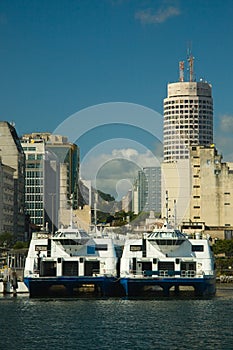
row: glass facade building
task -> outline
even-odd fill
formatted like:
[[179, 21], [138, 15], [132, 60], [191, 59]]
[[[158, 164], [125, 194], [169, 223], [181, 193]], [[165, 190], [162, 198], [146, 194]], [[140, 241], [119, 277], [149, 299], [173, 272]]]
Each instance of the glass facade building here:
[[138, 187], [138, 206], [139, 212], [143, 211], [147, 212], [152, 211], [159, 213], [161, 212], [161, 167], [145, 167], [138, 172], [137, 189]]

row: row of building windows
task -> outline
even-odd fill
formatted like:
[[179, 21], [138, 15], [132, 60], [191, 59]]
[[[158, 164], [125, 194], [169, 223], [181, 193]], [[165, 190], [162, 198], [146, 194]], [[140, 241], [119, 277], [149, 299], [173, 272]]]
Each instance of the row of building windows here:
[[176, 112], [180, 112], [185, 109], [185, 112], [190, 112], [207, 111], [213, 111], [213, 107], [209, 105], [189, 105], [180, 105], [172, 106], [168, 105], [170, 106], [164, 106], [164, 111], [167, 111], [172, 110], [172, 111], [176, 110]]
[[184, 150], [180, 149], [182, 150], [174, 151], [176, 150], [172, 151], [168, 151], [164, 153], [166, 153], [166, 155], [178, 154], [176, 155], [181, 154], [188, 154], [188, 151]]
[[27, 163], [26, 166], [26, 171], [27, 169], [38, 168], [43, 168], [43, 163], [41, 162], [37, 163]]
[[29, 200], [26, 204], [27, 209], [32, 209], [30, 210], [37, 209], [43, 209], [43, 202], [29, 202]]
[[43, 186], [43, 181], [44, 183], [43, 179], [35, 178], [37, 179], [33, 178], [26, 178], [26, 186]]
[[37, 187], [39, 186], [31, 187], [29, 186], [28, 188], [26, 185], [26, 192], [29, 193], [40, 193], [42, 196], [43, 192], [43, 187]]
[[211, 141], [212, 139], [208, 137], [204, 137], [204, 134], [200, 139], [194, 138], [191, 137], [186, 139], [180, 140], [180, 138], [178, 137], [170, 137], [165, 140], [164, 141], [164, 148], [169, 147], [175, 146], [178, 148], [187, 148], [189, 144], [195, 144], [200, 143], [208, 145]]
[[172, 100], [170, 99], [164, 102], [164, 105], [175, 104], [183, 104], [181, 103], [187, 104], [200, 103], [204, 104], [208, 104], [212, 105], [213, 101], [212, 103], [212, 98], [208, 99], [203, 99], [197, 98], [195, 99], [178, 99]]
[[26, 169], [26, 177], [29, 178], [43, 178], [43, 171], [27, 171]]
[[171, 116], [171, 117], [175, 115], [183, 117], [187, 117], [187, 118], [192, 116], [193, 117], [199, 118], [201, 116], [205, 116], [205, 115], [209, 116], [213, 116], [213, 112], [211, 111], [202, 110], [198, 111], [180, 110], [181, 111], [172, 110], [170, 111], [164, 111], [164, 117], [167, 118], [169, 117], [167, 116]]
[[33, 201], [34, 202], [36, 201], [41, 202], [42, 200], [42, 195], [34, 194], [26, 194], [25, 198], [27, 202]]
[[210, 123], [213, 124], [212, 115], [191, 115], [193, 116], [188, 115], [180, 114], [182, 115], [177, 114], [173, 114], [171, 115], [165, 115], [164, 120], [165, 126], [167, 123], [168, 125], [170, 121], [180, 122], [178, 121], [185, 123], [183, 122], [190, 123], [195, 123], [197, 124], [201, 122], [205, 122], [205, 121]]
[[37, 218], [41, 217], [39, 218], [43, 217], [43, 210], [37, 209], [39, 210], [34, 210], [36, 209], [32, 210], [28, 209], [27, 211], [31, 218]]
[[180, 126], [180, 129], [177, 127], [171, 129], [168, 128], [164, 129], [164, 134], [165, 136], [170, 135], [174, 135], [172, 136], [176, 139], [180, 139], [178, 138], [180, 137], [184, 139], [188, 137], [185, 137], [190, 135], [190, 137], [195, 136], [195, 139], [202, 138], [206, 135], [207, 136], [211, 139], [212, 139], [212, 132], [210, 134], [210, 131], [212, 131], [212, 128], [209, 128], [211, 127], [204, 129], [202, 128], [199, 130], [204, 131], [201, 134], [199, 133], [197, 128], [190, 130], [191, 129], [184, 127], [186, 126]]
[[28, 154], [26, 155], [27, 159], [28, 160], [42, 160], [43, 158], [43, 154]]

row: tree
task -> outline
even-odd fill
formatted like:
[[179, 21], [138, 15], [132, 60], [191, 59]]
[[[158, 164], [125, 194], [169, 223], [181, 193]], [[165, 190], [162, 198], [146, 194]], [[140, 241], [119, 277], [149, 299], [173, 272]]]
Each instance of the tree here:
[[28, 242], [27, 242], [18, 241], [14, 244], [13, 249], [23, 249], [28, 248]]
[[229, 240], [217, 240], [213, 246], [213, 251], [215, 255], [220, 254], [226, 253], [224, 254], [228, 257], [232, 257], [233, 255], [233, 239]]
[[8, 232], [5, 232], [0, 234], [0, 246], [8, 248], [11, 248], [13, 244], [13, 234]]

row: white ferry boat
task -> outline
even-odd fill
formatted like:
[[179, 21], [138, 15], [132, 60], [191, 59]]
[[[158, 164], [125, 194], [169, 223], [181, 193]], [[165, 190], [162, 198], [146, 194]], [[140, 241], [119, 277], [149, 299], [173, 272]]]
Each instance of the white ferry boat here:
[[44, 232], [34, 232], [31, 240], [27, 258], [25, 264], [24, 281], [29, 290], [30, 297], [74, 297], [79, 296], [83, 292], [88, 293], [90, 292], [96, 295], [109, 296], [119, 292], [117, 288], [122, 288], [117, 277], [119, 274], [119, 260], [117, 256], [113, 240], [109, 238], [94, 237], [88, 234], [84, 230], [76, 228], [71, 224], [67, 229], [63, 228], [52, 234]]
[[159, 289], [164, 295], [168, 295], [173, 288], [176, 294], [181, 290], [192, 289], [199, 296], [215, 294], [215, 266], [214, 259], [210, 244], [208, 239], [201, 239], [197, 234], [196, 239], [190, 239], [177, 229], [169, 228], [166, 223], [162, 228], [149, 232], [144, 233], [142, 238], [138, 239], [130, 239], [126, 240], [121, 260], [120, 275], [120, 281], [124, 289], [126, 296], [137, 296], [142, 295], [147, 292], [154, 293]]

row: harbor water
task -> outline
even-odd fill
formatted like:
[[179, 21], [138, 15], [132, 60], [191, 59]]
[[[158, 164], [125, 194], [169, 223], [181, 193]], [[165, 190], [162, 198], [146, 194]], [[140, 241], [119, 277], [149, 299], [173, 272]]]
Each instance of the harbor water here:
[[18, 295], [17, 297], [5, 296], [0, 296], [0, 350], [23, 350], [56, 349], [68, 350], [84, 349], [113, 350], [117, 349], [128, 350], [168, 349], [176, 350], [187, 349], [217, 349], [233, 350], [233, 285], [223, 284], [218, 287], [216, 296], [211, 298], [192, 298], [184, 296], [180, 297], [148, 299], [123, 299], [119, 298], [99, 299], [92, 298], [80, 299], [31, 299], [25, 295]]

